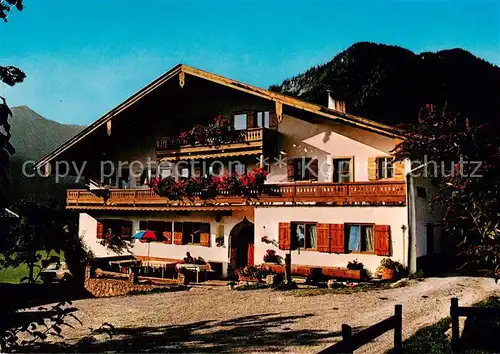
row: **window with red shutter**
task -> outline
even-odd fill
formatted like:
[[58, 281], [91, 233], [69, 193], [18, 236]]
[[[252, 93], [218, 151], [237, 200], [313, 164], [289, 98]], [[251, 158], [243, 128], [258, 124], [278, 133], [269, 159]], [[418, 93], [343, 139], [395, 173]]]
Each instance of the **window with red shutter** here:
[[171, 244], [173, 239], [172, 224], [171, 222], [167, 222], [169, 223], [165, 223], [164, 229], [162, 233], [163, 239], [163, 243], [167, 244]]
[[280, 222], [279, 225], [279, 238], [278, 236], [279, 249], [284, 250], [290, 250], [291, 248], [291, 225], [290, 223], [286, 223]]
[[331, 252], [336, 253], [345, 253], [345, 241], [344, 224], [330, 224], [331, 246]]
[[210, 233], [210, 224], [208, 223], [204, 223], [200, 225], [202, 226], [201, 227], [200, 244], [201, 246], [210, 247], [210, 238], [211, 240]]
[[183, 224], [180, 222], [175, 222], [174, 225], [174, 244], [178, 245], [182, 245], [183, 243]]
[[391, 256], [390, 247], [390, 225], [374, 225], [374, 251], [376, 255], [383, 256]]
[[317, 226], [317, 251], [322, 252], [331, 252], [331, 235], [330, 224], [324, 224], [318, 223]]
[[97, 239], [103, 239], [103, 224], [101, 222], [97, 222], [97, 224], [96, 235]]

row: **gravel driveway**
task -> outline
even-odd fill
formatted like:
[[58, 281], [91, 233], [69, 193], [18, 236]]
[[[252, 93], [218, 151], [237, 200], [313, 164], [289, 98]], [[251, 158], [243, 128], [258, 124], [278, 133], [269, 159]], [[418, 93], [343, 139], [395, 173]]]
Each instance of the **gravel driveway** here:
[[[96, 329], [106, 321], [115, 327], [112, 338], [100, 334], [93, 337], [97, 340], [79, 349], [83, 351], [160, 352], [273, 352], [313, 353], [339, 340], [341, 323], [349, 323], [355, 330], [375, 323], [393, 314], [395, 304], [403, 304], [403, 337], [407, 338], [420, 328], [447, 316], [449, 312], [449, 298], [457, 296], [461, 305], [470, 305], [500, 290], [492, 279], [464, 277], [432, 278], [400, 288], [351, 294], [331, 294], [303, 297], [292, 296], [272, 290], [231, 291], [224, 286], [216, 288], [196, 288], [187, 292], [182, 292], [74, 301], [74, 305], [80, 310], [77, 315], [84, 325], [75, 324], [75, 329], [64, 329], [65, 343], [72, 343], [87, 335], [90, 327]], [[392, 331], [361, 349], [359, 353], [379, 353], [389, 348], [392, 342]]]

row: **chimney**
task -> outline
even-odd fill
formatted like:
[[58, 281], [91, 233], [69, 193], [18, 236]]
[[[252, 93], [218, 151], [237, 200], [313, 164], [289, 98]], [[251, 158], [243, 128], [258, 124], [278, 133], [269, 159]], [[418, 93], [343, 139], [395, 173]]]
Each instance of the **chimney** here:
[[337, 99], [335, 94], [333, 91], [329, 90], [327, 91], [328, 95], [328, 108], [334, 110], [339, 111], [343, 113], [347, 113], [346, 110], [346, 105], [345, 101]]

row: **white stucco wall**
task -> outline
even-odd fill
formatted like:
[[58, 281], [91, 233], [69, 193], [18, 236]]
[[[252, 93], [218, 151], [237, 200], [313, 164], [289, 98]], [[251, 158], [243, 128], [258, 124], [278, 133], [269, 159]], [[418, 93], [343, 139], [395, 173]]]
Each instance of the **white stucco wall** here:
[[[371, 223], [385, 225], [390, 225], [391, 233], [391, 240], [392, 258], [407, 266], [407, 234], [401, 229], [402, 225], [408, 227], [407, 220], [407, 208], [402, 206], [388, 207], [351, 207], [347, 206], [337, 207], [298, 207], [260, 207], [255, 209], [255, 262], [260, 264], [267, 249], [274, 249], [283, 257], [288, 251], [279, 250], [271, 245], [262, 242], [260, 238], [264, 236], [277, 241], [279, 222], [309, 221], [314, 222], [335, 224], [346, 223]], [[292, 264], [342, 267], [346, 267], [348, 262], [356, 259], [364, 264], [365, 268], [371, 272], [375, 271], [380, 262], [385, 257], [369, 254], [331, 254], [313, 251], [294, 251], [292, 253]]]
[[[320, 171], [318, 181], [333, 181], [333, 164], [332, 160], [336, 158], [353, 158], [354, 181], [368, 181], [368, 158], [373, 157], [391, 156], [388, 153], [336, 132], [336, 125], [323, 122], [309, 122], [288, 115], [284, 115], [283, 120], [279, 125], [279, 129], [282, 139], [280, 151], [286, 152], [285, 159], [291, 159], [297, 157], [314, 157], [318, 159], [318, 164]], [[273, 164], [267, 180], [268, 183], [287, 182], [287, 169], [286, 164], [279, 166]], [[358, 129], [358, 132], [365, 134], [370, 134], [379, 138], [379, 134], [364, 132]]]
[[[148, 247], [149, 249], [149, 257], [153, 257], [171, 259], [181, 259], [185, 257], [186, 252], [190, 252], [193, 257], [201, 257], [206, 261], [223, 263], [223, 271], [227, 271], [227, 265], [229, 258], [229, 235], [233, 227], [240, 222], [246, 217], [253, 223], [254, 218], [246, 213], [242, 213], [235, 211], [232, 216], [223, 216], [219, 222], [216, 222], [213, 214], [200, 212], [188, 215], [178, 215], [174, 213], [135, 215], [90, 215], [86, 213], [81, 213], [79, 219], [79, 233], [82, 237], [85, 243], [94, 254], [95, 257], [108, 257], [117, 256], [117, 254], [111, 251], [106, 247], [100, 244], [101, 240], [97, 239], [96, 233], [97, 227], [97, 220], [114, 219], [133, 221], [133, 233], [139, 231], [139, 221], [172, 221], [199, 222], [210, 223], [211, 241], [211, 247], [207, 247], [198, 245], [185, 245], [165, 244], [161, 242], [142, 243], [138, 241], [131, 242], [131, 248], [128, 254], [142, 256], [148, 256]], [[220, 247], [216, 246], [216, 241], [217, 229], [219, 225], [224, 225], [224, 246]]]
[[[432, 206], [429, 203], [435, 192], [435, 188], [428, 179], [421, 177], [417, 178], [414, 178], [412, 183], [415, 207], [414, 212], [414, 232], [416, 243], [416, 257], [426, 256], [427, 252], [427, 238], [426, 225], [430, 223], [437, 224], [441, 223], [442, 211], [437, 204]], [[437, 226], [434, 229], [434, 249], [435, 253], [441, 253], [441, 228]], [[418, 186], [426, 189], [426, 198], [418, 197], [416, 191]]]

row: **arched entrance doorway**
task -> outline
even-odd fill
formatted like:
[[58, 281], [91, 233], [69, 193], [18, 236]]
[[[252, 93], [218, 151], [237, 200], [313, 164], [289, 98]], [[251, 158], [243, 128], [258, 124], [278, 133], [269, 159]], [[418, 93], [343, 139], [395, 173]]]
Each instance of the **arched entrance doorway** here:
[[230, 262], [234, 269], [243, 267], [254, 264], [254, 224], [252, 223], [245, 217], [242, 221], [234, 226], [230, 233]]

